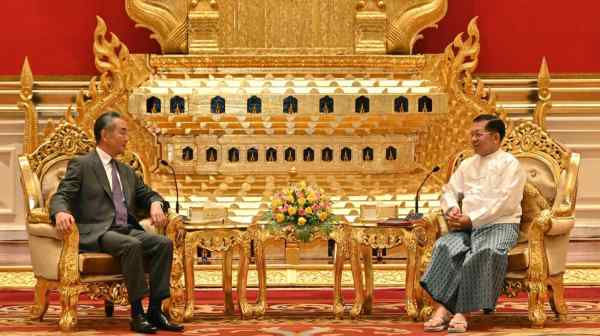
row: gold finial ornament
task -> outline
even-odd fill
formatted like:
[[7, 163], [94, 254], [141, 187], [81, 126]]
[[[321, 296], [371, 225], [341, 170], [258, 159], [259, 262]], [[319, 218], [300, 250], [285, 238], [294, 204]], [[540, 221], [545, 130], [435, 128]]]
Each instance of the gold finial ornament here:
[[24, 145], [24, 153], [31, 153], [38, 147], [38, 118], [37, 111], [33, 102], [33, 91], [34, 79], [27, 56], [23, 63], [20, 82], [21, 84], [21, 88], [17, 105], [25, 114]]
[[[418, 0], [413, 2], [412, 6], [403, 12], [392, 17], [388, 29], [386, 41], [387, 43], [387, 53], [412, 54], [414, 45], [418, 40], [424, 38], [420, 32], [427, 28], [437, 28], [437, 23], [446, 15], [448, 6], [448, 0]], [[391, 7], [388, 4], [387, 8]]]
[[153, 33], [149, 36], [158, 42], [164, 54], [187, 53], [187, 36], [188, 32], [187, 21], [190, 8], [189, 0], [172, 0], [166, 1], [144, 0], [125, 0], [125, 7], [128, 14], [136, 23], [136, 27], [148, 28]]
[[538, 76], [538, 102], [537, 102], [533, 117], [534, 122], [543, 130], [546, 131], [545, 120], [546, 116], [552, 108], [551, 95], [550, 88], [551, 80], [547, 62], [545, 57], [544, 57], [541, 64]]

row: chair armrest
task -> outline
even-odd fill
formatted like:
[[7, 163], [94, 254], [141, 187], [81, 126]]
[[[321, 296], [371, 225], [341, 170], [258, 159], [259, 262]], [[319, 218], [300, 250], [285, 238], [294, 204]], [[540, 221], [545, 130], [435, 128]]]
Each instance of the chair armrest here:
[[436, 239], [444, 235], [449, 231], [447, 223], [442, 210], [437, 211], [432, 211], [424, 216], [423, 218], [427, 232], [432, 235]]
[[550, 221], [550, 227], [546, 234], [552, 236], [561, 235], [569, 233], [574, 226], [575, 222], [575, 217], [552, 217]]
[[35, 236], [48, 238], [52, 238], [58, 240], [64, 240], [64, 235], [58, 232], [54, 226], [54, 225], [43, 223], [36, 224], [28, 223], [27, 230], [29, 234]]
[[185, 224], [184, 217], [178, 214], [173, 210], [169, 209], [167, 213], [167, 223], [166, 227], [158, 229], [160, 233], [165, 235], [175, 243], [176, 245], [182, 243], [185, 236]]
[[57, 231], [49, 216], [47, 209], [43, 208], [35, 208], [30, 211], [27, 221], [27, 230], [29, 234], [35, 236], [48, 238], [52, 238], [58, 240], [63, 240], [65, 236]]
[[553, 216], [558, 217], [566, 217], [564, 218], [574, 217], [577, 192], [577, 183], [580, 160], [580, 155], [577, 153], [572, 153], [569, 162], [568, 167], [562, 173], [559, 179], [557, 190], [557, 194], [552, 208]]
[[53, 226], [52, 220], [51, 220], [48, 212], [46, 208], [33, 208], [28, 215], [28, 223], [33, 224], [48, 224]]

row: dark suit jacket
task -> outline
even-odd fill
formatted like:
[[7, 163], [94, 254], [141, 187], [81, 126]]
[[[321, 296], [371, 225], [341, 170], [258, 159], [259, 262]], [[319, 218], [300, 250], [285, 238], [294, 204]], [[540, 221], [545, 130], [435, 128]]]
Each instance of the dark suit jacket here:
[[[80, 236], [80, 250], [89, 252], [100, 251], [99, 237], [107, 231], [113, 223], [115, 215], [112, 193], [106, 172], [96, 150], [93, 150], [88, 154], [74, 158], [69, 162], [65, 176], [60, 183], [57, 191], [50, 200], [50, 215], [53, 220], [58, 212], [64, 211], [73, 214], [78, 227]], [[129, 223], [138, 229], [142, 229], [135, 215], [141, 209], [148, 209], [151, 203], [157, 201], [164, 202], [161, 196], [149, 188], [138, 175], [134, 172], [132, 168], [118, 161], [117, 166], [129, 215]]]

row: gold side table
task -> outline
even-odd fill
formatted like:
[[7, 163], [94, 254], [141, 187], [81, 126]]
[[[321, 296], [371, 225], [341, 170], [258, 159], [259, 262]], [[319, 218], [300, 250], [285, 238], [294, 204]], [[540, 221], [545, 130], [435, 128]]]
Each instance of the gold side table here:
[[[353, 246], [356, 242], [351, 238], [352, 230], [350, 226], [344, 223], [336, 226], [328, 236], [320, 232], [314, 234], [311, 239], [320, 239], [324, 240], [333, 239], [336, 243], [336, 250], [334, 264], [334, 292], [333, 313], [336, 318], [342, 318], [344, 313], [344, 306], [341, 286], [344, 261], [350, 257], [353, 265], [352, 270], [360, 268], [360, 256], [356, 254], [352, 254]], [[299, 243], [293, 232], [273, 232], [266, 228], [266, 225], [258, 223], [256, 229], [253, 233], [253, 238], [255, 242], [256, 253], [255, 258], [259, 284], [259, 291], [257, 304], [248, 309], [252, 312], [252, 317], [262, 317], [266, 309], [266, 288], [267, 290], [266, 277], [265, 244], [271, 240], [284, 240], [289, 243]], [[354, 282], [361, 281], [362, 274], [353, 272]]]
[[184, 251], [184, 270], [186, 291], [185, 296], [185, 303], [184, 320], [189, 321], [193, 317], [194, 301], [194, 259], [196, 248], [201, 247], [210, 251], [223, 253], [223, 274], [222, 278], [225, 301], [225, 313], [231, 315], [234, 311], [234, 305], [232, 295], [232, 270], [233, 248], [239, 246], [240, 255], [237, 288], [240, 313], [243, 317], [250, 315], [247, 302], [247, 282], [250, 244], [253, 228], [247, 224], [208, 224], [196, 225], [192, 222], [188, 222], [185, 226]]
[[351, 317], [355, 318], [363, 314], [370, 314], [372, 310], [374, 282], [371, 252], [373, 248], [391, 248], [403, 245], [407, 251], [407, 264], [405, 286], [407, 316], [416, 321], [425, 319], [432, 313], [432, 305], [431, 298], [424, 292], [419, 283], [422, 272], [426, 263], [425, 258], [432, 248], [433, 239], [424, 220], [411, 221], [389, 220], [384, 222], [369, 224], [353, 224], [352, 229], [352, 240], [354, 241], [352, 255], [361, 255], [364, 265], [352, 263], [352, 267], [358, 267], [353, 273], [364, 274], [364, 281], [355, 282], [355, 304], [351, 312]]

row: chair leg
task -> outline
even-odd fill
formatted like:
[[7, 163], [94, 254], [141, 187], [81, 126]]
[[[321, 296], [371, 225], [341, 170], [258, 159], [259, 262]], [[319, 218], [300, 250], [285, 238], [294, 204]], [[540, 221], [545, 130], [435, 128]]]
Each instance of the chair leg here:
[[49, 284], [48, 280], [41, 278], [37, 278], [35, 289], [34, 303], [31, 308], [30, 315], [30, 320], [42, 320], [47, 310], [49, 302], [48, 300]]
[[68, 332], [74, 330], [77, 324], [77, 305], [79, 297], [80, 291], [79, 286], [64, 286], [59, 288], [60, 295], [61, 309], [59, 324], [60, 330], [64, 332]]
[[222, 279], [224, 295], [225, 303], [225, 315], [232, 315], [235, 311], [232, 294], [232, 258], [233, 254], [231, 249], [230, 249], [223, 252], [223, 274]]
[[546, 317], [544, 310], [544, 300], [546, 292], [546, 287], [543, 281], [529, 282], [529, 290], [528, 294], [529, 298], [529, 319], [531, 322], [533, 328], [542, 328], [544, 324]]
[[558, 318], [563, 319], [567, 317], [568, 311], [568, 307], [564, 299], [563, 273], [559, 275], [551, 276], [548, 280], [549, 285], [548, 287], [550, 291], [549, 296], [552, 309]]
[[113, 317], [114, 309], [114, 304], [113, 302], [109, 300], [105, 300], [105, 307], [104, 305], [105, 315], [107, 317]]

